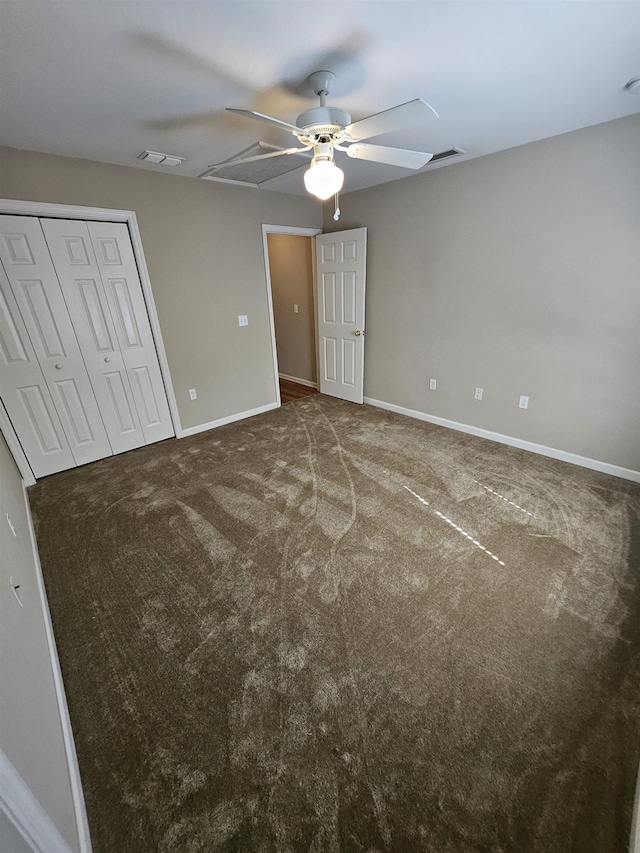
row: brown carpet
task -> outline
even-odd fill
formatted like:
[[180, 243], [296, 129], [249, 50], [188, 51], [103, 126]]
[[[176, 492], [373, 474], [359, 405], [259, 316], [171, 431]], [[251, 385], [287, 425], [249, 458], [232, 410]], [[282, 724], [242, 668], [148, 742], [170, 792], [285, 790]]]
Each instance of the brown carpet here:
[[364, 406], [315, 395], [261, 416], [187, 439], [168, 441], [44, 479], [29, 491], [80, 762], [95, 853], [210, 853], [214, 851], [391, 851], [526, 853], [622, 853], [627, 850], [640, 743], [640, 488], [628, 482]]

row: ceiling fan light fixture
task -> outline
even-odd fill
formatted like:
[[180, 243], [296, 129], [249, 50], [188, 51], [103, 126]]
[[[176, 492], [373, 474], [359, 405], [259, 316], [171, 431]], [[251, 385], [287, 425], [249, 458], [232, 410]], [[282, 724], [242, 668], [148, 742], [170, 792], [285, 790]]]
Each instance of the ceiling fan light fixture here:
[[333, 145], [326, 143], [317, 144], [312, 162], [304, 177], [304, 181], [307, 191], [323, 201], [328, 199], [341, 190], [344, 180], [344, 173], [335, 163], [333, 156]]
[[341, 109], [326, 106], [326, 98], [335, 80], [335, 73], [320, 70], [309, 76], [308, 81], [315, 94], [320, 97], [320, 106], [306, 111], [297, 117], [295, 125], [252, 110], [228, 108], [231, 112], [285, 129], [292, 133], [300, 147], [287, 149], [253, 157], [234, 159], [213, 167], [201, 177], [209, 177], [223, 165], [228, 168], [251, 162], [282, 155], [301, 154], [313, 150], [313, 159], [304, 177], [305, 188], [311, 194], [324, 201], [341, 191], [345, 174], [335, 165], [334, 148], [354, 158], [381, 164], [416, 170], [421, 168], [432, 159], [433, 154], [361, 143], [365, 140], [411, 126], [422, 125], [432, 115], [438, 116], [434, 108], [419, 98], [352, 123], [350, 114]]
[[313, 163], [305, 174], [304, 179], [305, 186], [308, 192], [314, 195], [321, 200], [327, 200], [341, 190], [344, 180], [344, 173], [334, 162], [325, 160]]

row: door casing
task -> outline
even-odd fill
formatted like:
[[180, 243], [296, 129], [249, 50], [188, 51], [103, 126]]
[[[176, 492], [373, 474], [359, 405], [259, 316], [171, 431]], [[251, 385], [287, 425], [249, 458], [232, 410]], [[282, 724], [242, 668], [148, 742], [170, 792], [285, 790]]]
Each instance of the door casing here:
[[[44, 218], [56, 218], [119, 222], [127, 224], [140, 279], [144, 298], [148, 314], [172, 421], [176, 437], [184, 437], [160, 327], [136, 216], [135, 211], [96, 208], [6, 199], [0, 199], [0, 213], [10, 215], [23, 215]], [[0, 404], [0, 429], [14, 458], [21, 475], [26, 485], [33, 485], [36, 480], [4, 407]]]
[[[271, 337], [272, 342], [274, 389], [278, 407], [281, 405], [278, 370], [272, 290], [269, 259], [268, 242], [267, 235], [271, 233], [315, 237], [324, 233], [321, 229], [306, 228], [300, 227], [262, 224], [263, 238], [263, 249], [265, 268]], [[315, 357], [316, 361], [316, 374], [318, 378], [318, 389], [320, 386], [320, 373], [321, 369], [319, 347], [319, 326], [317, 288], [316, 240], [312, 239], [312, 276], [316, 339]]]

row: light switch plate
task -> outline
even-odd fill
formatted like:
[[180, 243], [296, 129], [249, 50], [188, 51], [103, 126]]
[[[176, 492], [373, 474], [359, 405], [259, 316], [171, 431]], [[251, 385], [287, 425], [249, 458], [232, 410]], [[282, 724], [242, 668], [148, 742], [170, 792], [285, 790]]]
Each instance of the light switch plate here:
[[248, 316], [246, 315], [238, 315], [238, 325], [241, 326], [248, 326]]
[[430, 391], [431, 390], [436, 390], [436, 388], [437, 384], [436, 379], [430, 379], [429, 384]]

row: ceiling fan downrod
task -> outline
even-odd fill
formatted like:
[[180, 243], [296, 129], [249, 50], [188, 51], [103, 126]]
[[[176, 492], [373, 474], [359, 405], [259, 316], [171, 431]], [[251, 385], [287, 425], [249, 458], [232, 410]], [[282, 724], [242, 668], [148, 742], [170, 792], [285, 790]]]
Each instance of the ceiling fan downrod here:
[[296, 126], [307, 132], [309, 136], [316, 137], [315, 141], [329, 141], [345, 126], [349, 125], [351, 121], [351, 115], [343, 110], [333, 107], [326, 106], [326, 97], [330, 93], [336, 77], [331, 71], [316, 71], [307, 78], [312, 91], [320, 98], [320, 106], [303, 112], [296, 120]]
[[326, 97], [330, 94], [336, 79], [336, 75], [330, 71], [321, 70], [312, 73], [307, 79], [310, 87], [315, 94], [321, 98], [321, 106], [325, 106]]

